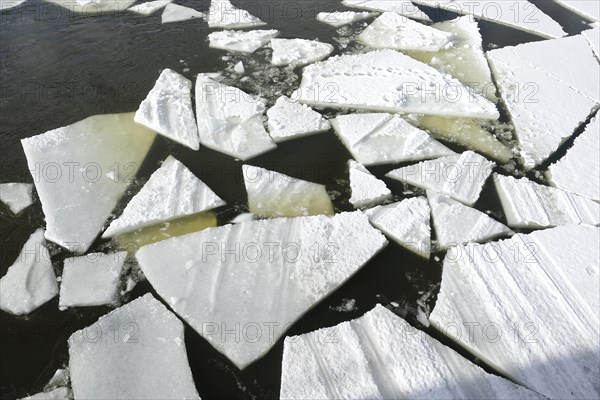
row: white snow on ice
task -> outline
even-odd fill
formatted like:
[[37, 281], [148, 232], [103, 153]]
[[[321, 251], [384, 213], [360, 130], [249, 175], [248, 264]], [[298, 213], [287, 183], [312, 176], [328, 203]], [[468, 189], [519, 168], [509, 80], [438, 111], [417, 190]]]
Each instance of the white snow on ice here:
[[156, 0], [152, 1], [143, 3], [128, 8], [128, 11], [131, 11], [141, 15], [148, 16], [159, 10], [167, 5], [174, 0]]
[[322, 22], [334, 27], [340, 27], [349, 24], [367, 19], [377, 15], [376, 13], [368, 12], [337, 11], [333, 12], [322, 12], [318, 13], [316, 17], [317, 21]]
[[275, 30], [254, 30], [250, 31], [224, 31], [214, 32], [208, 35], [209, 43], [209, 47], [228, 51], [232, 51], [246, 53], [251, 53], [268, 44], [271, 40], [273, 38], [279, 35], [279, 31]]
[[161, 16], [161, 23], [168, 23], [179, 22], [193, 19], [202, 18], [204, 17], [204, 14], [194, 9], [176, 4], [172, 3], [168, 3], [165, 7]]
[[25, 183], [4, 183], [0, 185], [0, 201], [6, 204], [15, 215], [19, 213], [33, 204], [32, 189], [33, 191], [33, 184]]
[[210, 28], [215, 28], [234, 29], [254, 27], [266, 25], [267, 24], [247, 11], [233, 6], [229, 0], [212, 0], [207, 17], [208, 24]]
[[386, 12], [387, 11], [393, 12], [403, 16], [406, 20], [407, 17], [419, 20], [430, 21], [432, 20], [409, 0], [392, 0], [394, 1], [386, 0], [342, 0], [342, 4], [349, 7], [374, 11]]
[[277, 143], [293, 139], [327, 131], [331, 128], [329, 121], [325, 119], [322, 115], [309, 107], [291, 100], [285, 96], [281, 96], [276, 101], [274, 105], [267, 112], [269, 133], [272, 139]]
[[271, 46], [273, 50], [271, 63], [276, 66], [287, 66], [285, 65], [301, 66], [325, 59], [334, 51], [334, 46], [328, 43], [323, 43], [315, 40], [297, 39], [283, 39], [275, 38], [271, 40]]
[[350, 203], [356, 208], [371, 207], [383, 202], [391, 198], [392, 194], [383, 181], [379, 180], [374, 176], [361, 164], [353, 160], [349, 160], [348, 163], [350, 187], [351, 191]]

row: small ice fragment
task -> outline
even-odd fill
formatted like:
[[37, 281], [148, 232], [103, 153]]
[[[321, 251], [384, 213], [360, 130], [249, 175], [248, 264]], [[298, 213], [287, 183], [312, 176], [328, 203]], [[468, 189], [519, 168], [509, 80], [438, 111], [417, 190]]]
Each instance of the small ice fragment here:
[[329, 122], [319, 113], [307, 106], [291, 100], [287, 96], [282, 96], [277, 99], [274, 106], [267, 111], [269, 133], [273, 140], [277, 143], [309, 135], [328, 131], [331, 127]]
[[409, 0], [392, 0], [394, 1], [386, 0], [343, 0], [342, 4], [346, 6], [360, 9], [371, 10], [369, 11], [393, 12], [402, 16], [408, 21], [407, 17], [418, 20], [431, 21], [431, 19]]
[[235, 64], [234, 69], [235, 72], [239, 74], [243, 74], [245, 73], [245, 69], [244, 65], [242, 61], [239, 61], [239, 62]]
[[253, 221], [257, 218], [256, 217], [253, 213], [244, 213], [237, 215], [235, 218], [230, 221], [230, 223], [236, 224], [248, 222]]
[[379, 180], [374, 176], [361, 164], [349, 159], [348, 163], [351, 194], [350, 203], [356, 208], [371, 207], [391, 198], [392, 194], [383, 181]]
[[207, 17], [207, 21], [210, 28], [217, 28], [232, 29], [254, 27], [266, 25], [267, 24], [247, 11], [233, 6], [229, 0], [212, 0]]
[[334, 48], [331, 44], [319, 42], [320, 41], [301, 39], [281, 39], [275, 38], [271, 40], [271, 46], [273, 50], [272, 59], [272, 64], [276, 66], [284, 66], [286, 65], [301, 66], [325, 59], [333, 52]]
[[6, 204], [15, 215], [19, 213], [30, 206], [33, 202], [32, 194], [33, 184], [23, 183], [4, 183], [0, 185], [0, 201]]
[[52, 377], [44, 387], [44, 391], [47, 392], [56, 388], [68, 386], [70, 382], [69, 376], [68, 369], [57, 369]]
[[199, 18], [203, 18], [204, 14], [198, 11], [191, 8], [172, 3], [168, 3], [164, 9], [161, 18], [161, 24], [170, 23], [184, 21]]
[[340, 305], [334, 307], [330, 307], [330, 309], [339, 312], [351, 312], [356, 310], [357, 309], [356, 304], [356, 300], [354, 299], [345, 298]]
[[[262, 47], [269, 43], [271, 39], [279, 35], [279, 31], [275, 30], [254, 30], [250, 31], [224, 31], [214, 32], [208, 35], [209, 43], [209, 47], [229, 51], [233, 51], [247, 53], [252, 53]], [[208, 74], [205, 74], [213, 79], [214, 77]]]
[[20, 400], [70, 400], [73, 398], [70, 390], [66, 387], [60, 387], [49, 391], [38, 393], [34, 395], [28, 396]]
[[343, 12], [337, 11], [335, 12], [322, 12], [318, 13], [316, 17], [317, 21], [322, 22], [334, 27], [338, 27], [367, 19], [377, 15], [376, 13], [372, 12], [359, 12], [345, 11]]
[[128, 11], [131, 11], [141, 15], [148, 16], [159, 10], [167, 5], [174, 0], [156, 0], [152, 1], [143, 3], [128, 8]]

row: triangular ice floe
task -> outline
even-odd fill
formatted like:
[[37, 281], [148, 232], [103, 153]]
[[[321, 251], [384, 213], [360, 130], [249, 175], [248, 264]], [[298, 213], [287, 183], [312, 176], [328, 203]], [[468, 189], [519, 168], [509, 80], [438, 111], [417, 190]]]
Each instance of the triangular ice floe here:
[[0, 200], [7, 205], [14, 214], [18, 214], [32, 204], [33, 204], [32, 192], [33, 188], [33, 184], [23, 183], [4, 183], [0, 185]]
[[386, 12], [387, 11], [396, 13], [406, 18], [407, 17], [419, 20], [430, 21], [432, 20], [409, 0], [392, 0], [394, 1], [386, 0], [342, 0], [342, 4], [346, 6], [365, 10]]
[[301, 66], [322, 60], [328, 56], [333, 52], [334, 48], [331, 44], [313, 40], [299, 39], [281, 39], [275, 38], [271, 40], [271, 46], [273, 50], [272, 59], [272, 64], [278, 66], [292, 65], [297, 66]]
[[194, 9], [176, 4], [172, 3], [168, 3], [165, 7], [161, 16], [161, 23], [165, 24], [166, 23], [179, 22], [199, 18], [203, 18], [204, 14]]
[[276, 104], [267, 111], [269, 133], [272, 139], [277, 143], [317, 133], [324, 132], [330, 129], [330, 123], [319, 113], [307, 106], [293, 101], [286, 96], [282, 96], [277, 99]]
[[279, 31], [275, 30], [254, 30], [250, 31], [224, 31], [214, 32], [208, 35], [209, 43], [209, 47], [229, 51], [233, 51], [247, 53], [251, 53], [255, 51], [269, 43], [271, 39], [279, 35]]
[[131, 11], [141, 15], [149, 16], [150, 15], [164, 7], [168, 4], [174, 0], [154, 0], [156, 1], [145, 2], [128, 8], [128, 11]]
[[210, 28], [220, 28], [231, 29], [253, 27], [266, 25], [267, 24], [247, 11], [233, 6], [229, 0], [212, 0], [207, 17], [208, 24]]
[[317, 21], [322, 22], [334, 27], [338, 27], [367, 19], [376, 15], [376, 13], [368, 12], [337, 11], [333, 12], [322, 12], [318, 13], [316, 17]]
[[348, 164], [349, 172], [349, 177], [351, 193], [350, 202], [355, 208], [360, 208], [373, 206], [392, 197], [391, 191], [387, 187], [384, 182], [378, 179], [374, 176], [361, 164], [353, 160], [349, 160]]

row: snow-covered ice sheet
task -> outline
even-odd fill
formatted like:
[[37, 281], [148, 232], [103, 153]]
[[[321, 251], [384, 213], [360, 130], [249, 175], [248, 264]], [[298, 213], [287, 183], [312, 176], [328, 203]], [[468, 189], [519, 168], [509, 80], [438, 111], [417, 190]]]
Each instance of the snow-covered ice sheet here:
[[417, 164], [403, 167], [390, 172], [385, 176], [424, 189], [429, 189], [443, 193], [471, 207], [478, 199], [483, 187], [496, 163], [491, 162], [480, 155], [471, 151], [467, 151], [463, 153], [422, 162]]
[[39, 135], [22, 140], [22, 144], [46, 220], [46, 238], [77, 253], [84, 253], [97, 236], [119, 200], [125, 192], [145, 158], [156, 136], [154, 132], [133, 121], [134, 113], [92, 116], [68, 126], [55, 129]]
[[164, 7], [168, 4], [174, 0], [154, 0], [156, 1], [145, 2], [128, 8], [128, 11], [131, 11], [141, 15], [149, 16], [150, 15]]
[[333, 205], [324, 185], [306, 181], [273, 171], [249, 165], [242, 165], [244, 182], [248, 196], [249, 211], [259, 217], [267, 218], [282, 217], [292, 217], [316, 215], [334, 215]]
[[371, 226], [363, 212], [337, 214], [333, 217], [321, 216], [270, 219], [223, 226], [145, 246], [136, 255], [145, 276], [162, 298], [203, 337], [241, 369], [267, 353], [286, 330], [308, 310], [340, 286], [388, 243], [383, 235]]
[[306, 104], [337, 108], [354, 108], [374, 111], [429, 114], [488, 119], [496, 119], [500, 116], [495, 105], [463, 85], [457, 80], [425, 64], [394, 50], [379, 50], [360, 54], [338, 56], [304, 67], [301, 85], [292, 97]]
[[224, 201], [218, 196], [203, 182], [199, 179], [183, 164], [170, 155], [158, 170], [154, 172], [148, 181], [129, 203], [119, 218], [113, 221], [101, 237], [106, 238], [116, 236], [150, 226], [186, 216], [195, 214], [225, 205]]
[[555, 38], [565, 36], [566, 34], [560, 25], [533, 4], [525, 0], [504, 1], [486, 0], [473, 1], [467, 0], [413, 0], [414, 3], [449, 11], [460, 14], [467, 15], [472, 15], [476, 18], [503, 25], [547, 38]]
[[591, 198], [596, 201], [600, 201], [600, 117], [596, 116], [587, 126], [584, 132], [575, 139], [573, 146], [569, 149], [564, 157], [549, 167], [547, 174], [548, 180], [555, 186], [561, 189]]
[[199, 143], [198, 130], [192, 107], [191, 90], [193, 83], [181, 75], [167, 68], [160, 75], [155, 85], [146, 98], [140, 105], [134, 117], [134, 121], [145, 126], [170, 139], [194, 150], [199, 150]]
[[276, 148], [276, 145], [266, 131], [263, 123], [262, 116], [266, 107], [263, 99], [248, 94], [237, 88], [218, 83], [204, 74], [198, 74], [196, 82], [196, 108], [198, 128], [201, 144], [212, 149], [242, 160], [246, 160]]
[[281, 96], [276, 101], [274, 105], [267, 112], [269, 133], [272, 139], [277, 143], [309, 135], [327, 131], [331, 128], [330, 123], [323, 116], [306, 105], [295, 102], [285, 96]]
[[69, 347], [69, 367], [74, 397], [78, 399], [199, 399], [189, 365], [185, 347], [183, 323], [162, 304], [149, 293], [100, 318], [96, 323], [72, 334], [68, 341]]
[[69, 258], [65, 260], [60, 289], [59, 308], [63, 309], [74, 307], [109, 305], [115, 305], [118, 300], [117, 296], [121, 273], [127, 256], [127, 251], [107, 254], [101, 253], [93, 253], [78, 257]]
[[340, 27], [349, 24], [367, 19], [377, 15], [376, 13], [368, 12], [336, 11], [334, 12], [322, 12], [318, 13], [316, 17], [317, 21], [322, 22], [334, 27]]
[[333, 45], [314, 40], [298, 39], [283, 39], [275, 38], [271, 40], [271, 46], [273, 50], [271, 63], [276, 66], [287, 66], [285, 65], [301, 66], [325, 59], [332, 53], [334, 49]]
[[44, 245], [44, 229], [37, 229], [30, 237], [25, 244], [16, 260], [9, 268], [7, 272], [0, 280], [0, 310], [16, 315], [24, 315], [33, 311], [54, 297], [58, 292], [58, 285], [48, 250]]
[[14, 214], [19, 214], [19, 213], [33, 204], [32, 189], [33, 191], [33, 184], [25, 183], [4, 183], [0, 185], [0, 200], [7, 205]]
[[430, 21], [432, 20], [409, 0], [342, 0], [342, 4], [349, 7], [374, 11], [386, 12], [387, 11], [393, 12], [403, 16], [419, 20]]
[[588, 41], [590, 46], [595, 54], [597, 59], [600, 61], [600, 27], [594, 29], [583, 31], [582, 34]]
[[228, 51], [232, 51], [246, 53], [251, 53], [268, 44], [271, 40], [273, 38], [279, 35], [279, 31], [275, 30], [254, 30], [250, 31], [224, 31], [214, 32], [208, 35], [209, 43], [210, 47]]
[[349, 160], [348, 163], [351, 194], [349, 201], [356, 208], [360, 208], [373, 206], [383, 202], [391, 198], [392, 194], [383, 181], [379, 180], [374, 176], [361, 164], [353, 160]]
[[[507, 221], [508, 226], [515, 228], [543, 228], [576, 223], [584, 223], [594, 225], [600, 224], [600, 204], [589, 199], [557, 188], [542, 185], [525, 178], [517, 179], [513, 177], [494, 174], [493, 178]], [[581, 171], [579, 177], [581, 173], [585, 174], [585, 171]]]
[[437, 52], [449, 45], [452, 35], [448, 33], [409, 19], [393, 12], [385, 12], [374, 21], [358, 36], [358, 40], [370, 48], [383, 49], [389, 49], [405, 51], [410, 51]]
[[597, 1], [591, 0], [553, 0], [557, 3], [577, 14], [583, 17], [593, 21], [600, 21], [600, 7]]
[[355, 114], [341, 115], [331, 120], [331, 125], [346, 147], [356, 160], [366, 166], [414, 161], [456, 154], [454, 152], [434, 139], [427, 133], [415, 127], [398, 115], [382, 113]]
[[453, 248], [444, 259], [441, 289], [430, 320], [433, 325], [483, 361], [509, 378], [553, 399], [569, 399], [598, 398], [600, 369], [598, 358], [600, 338], [599, 332], [600, 294], [600, 232], [596, 227], [571, 225], [536, 232], [527, 235], [518, 234], [507, 240], [480, 245], [470, 244]]
[[262, 20], [243, 9], [233, 6], [229, 0], [212, 0], [209, 11], [208, 10], [207, 20], [210, 28], [217, 28], [232, 29], [254, 27], [266, 25]]
[[[124, 11], [130, 7], [136, 0], [78, 0], [74, 1], [56, 0], [45, 0], [45, 1], [58, 6], [64, 7], [72, 13], [84, 14], [93, 16], [110, 15], [115, 15], [115, 13]], [[54, 13], [55, 16], [57, 11], [49, 10], [45, 13]]]
[[512, 231], [505, 225], [493, 219], [486, 214], [474, 208], [469, 207], [438, 192], [427, 190], [427, 196], [431, 210], [433, 224], [439, 249], [444, 250], [456, 245], [471, 242], [483, 243], [504, 235], [509, 235]]
[[430, 209], [426, 198], [422, 197], [417, 197], [404, 200], [400, 202], [382, 206], [378, 206], [366, 211], [368, 217], [371, 224], [382, 231], [387, 236], [402, 246], [423, 257], [429, 258], [431, 251], [431, 246]]
[[179, 22], [193, 19], [202, 18], [204, 17], [204, 14], [194, 9], [176, 4], [172, 3], [168, 3], [165, 7], [161, 16], [161, 23], [168, 23]]
[[404, 320], [380, 304], [361, 317], [341, 324], [285, 339], [283, 356], [280, 399], [398, 399], [402, 398], [417, 399], [491, 399], [495, 398], [542, 399], [543, 396], [495, 375], [489, 374], [450, 348], [411, 326]]

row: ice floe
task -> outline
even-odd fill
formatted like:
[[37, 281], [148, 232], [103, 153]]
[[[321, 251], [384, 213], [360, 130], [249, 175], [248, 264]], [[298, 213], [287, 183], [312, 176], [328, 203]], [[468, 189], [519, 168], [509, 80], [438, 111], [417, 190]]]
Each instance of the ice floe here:
[[366, 213], [372, 225], [381, 230], [387, 236], [402, 246], [423, 257], [429, 258], [431, 251], [430, 207], [425, 197], [417, 197], [404, 200], [400, 202], [388, 205], [378, 206], [366, 211]]
[[149, 293], [100, 318], [96, 323], [72, 334], [68, 341], [69, 347], [69, 367], [74, 397], [80, 399], [199, 399], [188, 362], [184, 339], [184, 325], [167, 308]]
[[287, 66], [285, 65], [301, 66], [325, 59], [334, 51], [334, 46], [328, 43], [323, 43], [315, 40], [297, 39], [283, 39], [275, 38], [271, 40], [271, 46], [273, 50], [272, 59], [272, 64], [278, 66]]
[[52, 130], [43, 134], [21, 140], [46, 219], [46, 238], [77, 253], [85, 252], [97, 236], [119, 200], [126, 190], [146, 156], [156, 136], [154, 132], [133, 121], [133, 113], [92, 116], [68, 126]]
[[437, 52], [449, 45], [451, 38], [451, 34], [414, 21], [393, 12], [385, 12], [374, 21], [358, 36], [358, 40], [369, 47], [379, 49], [389, 49], [407, 51]]
[[575, 223], [583, 223], [595, 225], [600, 224], [600, 204], [589, 199], [563, 190], [538, 184], [526, 178], [517, 179], [513, 177], [494, 174], [493, 179], [509, 226], [515, 228], [544, 228]]
[[249, 165], [242, 165], [244, 182], [248, 196], [249, 211], [259, 217], [267, 218], [282, 217], [292, 217], [316, 215], [322, 214], [331, 216], [334, 212], [332, 203], [324, 185], [306, 181], [273, 171]]
[[505, 225], [493, 219], [486, 214], [474, 208], [469, 207], [438, 192], [427, 190], [427, 196], [431, 209], [433, 225], [436, 235], [438, 246], [440, 250], [445, 250], [453, 246], [470, 242], [482, 243], [513, 232]]
[[[73, 13], [102, 16], [104, 14], [114, 15], [116, 13], [121, 12], [129, 8], [136, 0], [83, 0], [69, 1], [67, 2], [63, 0], [45, 0], [48, 2], [55, 5], [63, 7]], [[46, 13], [52, 13], [56, 16], [57, 11], [47, 10]]]
[[292, 97], [306, 104], [337, 108], [353, 108], [387, 112], [415, 113], [487, 119], [496, 119], [500, 116], [494, 104], [466, 87], [457, 80], [421, 62], [394, 50], [380, 50], [361, 54], [336, 56], [324, 61], [304, 67], [301, 85]]
[[575, 13], [583, 17], [593, 21], [600, 21], [600, 7], [596, 1], [582, 0], [553, 0], [557, 3]]
[[204, 74], [199, 74], [196, 81], [196, 109], [199, 135], [201, 144], [212, 149], [242, 160], [246, 160], [274, 149], [276, 145], [264, 128], [262, 117], [266, 107], [264, 99], [248, 94], [237, 88], [218, 83]]
[[269, 133], [272, 139], [277, 143], [309, 135], [327, 131], [331, 128], [329, 121], [325, 119], [322, 115], [309, 107], [291, 100], [285, 96], [281, 96], [276, 101], [274, 105], [267, 112]]
[[367, 19], [377, 15], [376, 13], [368, 12], [337, 11], [335, 12], [322, 12], [318, 13], [316, 17], [317, 21], [322, 22], [334, 27], [340, 27], [349, 24]]
[[380, 304], [376, 307], [361, 317], [341, 324], [285, 339], [282, 366], [280, 399], [398, 399], [402, 398], [419, 399], [485, 399], [500, 398], [541, 399], [545, 397], [500, 377], [490, 374], [473, 364], [455, 351], [415, 328]]
[[203, 182], [199, 179], [183, 164], [170, 155], [158, 170], [154, 172], [146, 184], [133, 198], [126, 207], [121, 216], [112, 222], [102, 236], [106, 238], [120, 235], [153, 225], [166, 222], [175, 219], [195, 214], [225, 205], [224, 201], [218, 196]]
[[600, 117], [596, 116], [587, 126], [584, 132], [576, 138], [573, 145], [562, 159], [550, 166], [546, 174], [550, 182], [555, 186], [561, 189], [585, 196], [599, 202], [600, 199]]
[[583, 31], [582, 34], [588, 41], [597, 59], [600, 61], [600, 27], [594, 29]]
[[66, 387], [60, 387], [49, 391], [41, 392], [24, 398], [21, 400], [70, 400], [73, 398], [70, 390]]
[[16, 315], [25, 315], [40, 307], [58, 294], [58, 287], [56, 278], [48, 250], [44, 245], [44, 233], [43, 229], [38, 229], [28, 239], [15, 262], [10, 266], [7, 272], [0, 280], [0, 310]]
[[209, 43], [209, 47], [229, 51], [247, 53], [251, 53], [268, 44], [271, 40], [273, 38], [279, 35], [279, 31], [275, 30], [253, 30], [251, 31], [224, 31], [214, 32], [208, 35]]
[[155, 85], [146, 98], [140, 105], [134, 117], [134, 121], [145, 126], [170, 139], [198, 151], [199, 144], [198, 130], [192, 107], [191, 90], [193, 83], [181, 75], [167, 68], [160, 75]]
[[239, 74], [244, 74], [245, 73], [245, 69], [244, 65], [242, 61], [239, 61], [239, 62], [235, 64], [233, 68], [235, 72]]
[[599, 394], [598, 380], [600, 366], [598, 362], [599, 345], [600, 307], [598, 294], [600, 290], [599, 262], [600, 258], [600, 232], [596, 227], [570, 225], [536, 232], [527, 235], [518, 234], [507, 240], [480, 245], [470, 244], [453, 248], [444, 259], [442, 282], [436, 305], [430, 317], [432, 325], [505, 376], [553, 399], [570, 399], [597, 398]]
[[119, 252], [110, 254], [94, 253], [79, 257], [65, 259], [60, 289], [59, 308], [63, 309], [74, 307], [110, 305], [117, 304], [118, 287], [122, 270], [128, 252]]
[[385, 176], [424, 189], [429, 189], [443, 193], [471, 207], [478, 199], [483, 187], [496, 163], [489, 161], [480, 155], [471, 151], [467, 151], [463, 153], [422, 162], [417, 164], [403, 167], [390, 172]]
[[361, 9], [384, 12], [388, 11], [396, 13], [405, 17], [409, 17], [415, 19], [427, 21], [431, 21], [431, 19], [409, 0], [395, 0], [391, 1], [387, 0], [343, 0], [342, 4], [346, 6]]
[[4, 183], [0, 185], [0, 200], [7, 205], [14, 214], [19, 214], [19, 213], [33, 204], [32, 189], [33, 191], [33, 184], [23, 183]]
[[143, 3], [128, 8], [128, 11], [131, 11], [141, 15], [149, 16], [150, 15], [164, 7], [174, 0], [156, 0], [152, 1]]
[[161, 16], [161, 23], [168, 23], [179, 22], [194, 19], [201, 18], [205, 17], [203, 13], [191, 8], [172, 3], [168, 3], [165, 7]]
[[409, 161], [419, 161], [425, 159], [455, 154], [454, 152], [434, 139], [427, 133], [415, 127], [398, 115], [382, 113], [355, 114], [341, 115], [331, 120], [331, 125], [346, 147], [356, 160], [366, 166], [397, 163]]
[[186, 322], [237, 366], [242, 369], [268, 352], [286, 330], [308, 310], [341, 285], [388, 243], [383, 235], [371, 226], [363, 212], [337, 214], [333, 217], [321, 216], [270, 219], [223, 226], [145, 246], [136, 255], [143, 272], [154, 288]]
[[378, 179], [374, 176], [361, 164], [353, 160], [348, 161], [350, 187], [351, 191], [350, 203], [356, 208], [362, 208], [376, 205], [385, 201], [392, 197], [392, 193], [387, 187], [384, 182]]
[[207, 17], [208, 24], [210, 28], [222, 28], [229, 29], [253, 27], [266, 25], [267, 24], [247, 11], [233, 6], [229, 0], [212, 0]]

